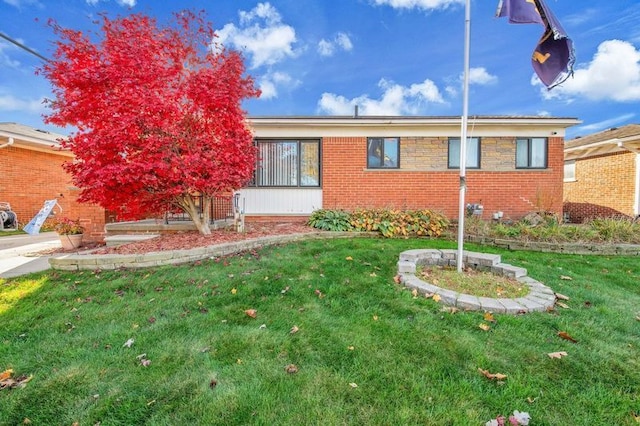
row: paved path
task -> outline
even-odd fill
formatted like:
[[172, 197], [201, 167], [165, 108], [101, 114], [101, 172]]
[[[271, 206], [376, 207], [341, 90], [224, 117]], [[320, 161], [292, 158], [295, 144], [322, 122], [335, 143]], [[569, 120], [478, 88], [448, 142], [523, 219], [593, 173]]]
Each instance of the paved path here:
[[54, 232], [47, 232], [32, 236], [27, 234], [11, 236], [0, 236], [0, 278], [7, 278], [14, 277], [33, 272], [37, 272], [49, 269], [50, 267], [48, 260], [50, 256], [37, 253], [61, 247], [58, 235]]

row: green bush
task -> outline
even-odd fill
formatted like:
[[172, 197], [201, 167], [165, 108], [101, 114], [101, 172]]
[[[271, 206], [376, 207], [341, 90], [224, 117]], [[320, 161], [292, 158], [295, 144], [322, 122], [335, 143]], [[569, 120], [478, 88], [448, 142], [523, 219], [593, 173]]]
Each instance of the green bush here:
[[350, 213], [340, 210], [318, 209], [320, 210], [313, 211], [307, 223], [311, 227], [318, 229], [330, 231], [351, 231], [353, 228], [350, 222]]
[[386, 237], [397, 237], [420, 236], [439, 237], [449, 224], [448, 219], [442, 215], [429, 210], [406, 211], [381, 209], [369, 209], [365, 210], [359, 210], [349, 213], [338, 210], [318, 210], [313, 212], [309, 220], [309, 225], [319, 229], [334, 231], [345, 231], [352, 230], [362, 232], [377, 232]]

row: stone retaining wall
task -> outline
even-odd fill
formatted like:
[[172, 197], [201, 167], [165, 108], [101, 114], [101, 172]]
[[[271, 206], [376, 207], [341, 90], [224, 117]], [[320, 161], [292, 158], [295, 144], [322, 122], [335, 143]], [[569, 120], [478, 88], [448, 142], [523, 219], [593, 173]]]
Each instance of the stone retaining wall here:
[[502, 239], [497, 239], [485, 237], [465, 235], [465, 241], [478, 244], [489, 245], [510, 250], [518, 250], [585, 255], [617, 255], [640, 256], [640, 245], [634, 244], [605, 244], [588, 242], [582, 243], [558, 242], [559, 243], [551, 242], [520, 241]]

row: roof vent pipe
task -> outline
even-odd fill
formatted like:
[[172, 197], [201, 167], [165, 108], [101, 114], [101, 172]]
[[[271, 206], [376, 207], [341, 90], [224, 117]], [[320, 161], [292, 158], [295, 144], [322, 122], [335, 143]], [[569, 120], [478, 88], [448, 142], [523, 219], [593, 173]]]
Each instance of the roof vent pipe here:
[[0, 145], [0, 149], [7, 147], [14, 144], [14, 139], [13, 137], [9, 137], [7, 143]]
[[354, 113], [353, 118], [357, 118], [359, 117], [358, 112], [358, 105], [355, 105], [354, 108]]

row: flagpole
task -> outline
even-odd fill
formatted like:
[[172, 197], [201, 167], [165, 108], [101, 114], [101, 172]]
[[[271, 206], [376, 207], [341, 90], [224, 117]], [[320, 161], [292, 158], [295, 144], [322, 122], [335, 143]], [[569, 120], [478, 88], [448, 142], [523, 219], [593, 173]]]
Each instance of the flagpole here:
[[463, 80], [463, 112], [461, 122], [460, 155], [459, 165], [460, 173], [459, 213], [458, 222], [458, 234], [456, 263], [458, 272], [462, 272], [463, 262], [464, 236], [465, 204], [466, 180], [466, 155], [467, 135], [469, 84], [469, 77], [470, 67], [469, 63], [470, 53], [470, 0], [466, 0], [465, 7], [464, 61]]

